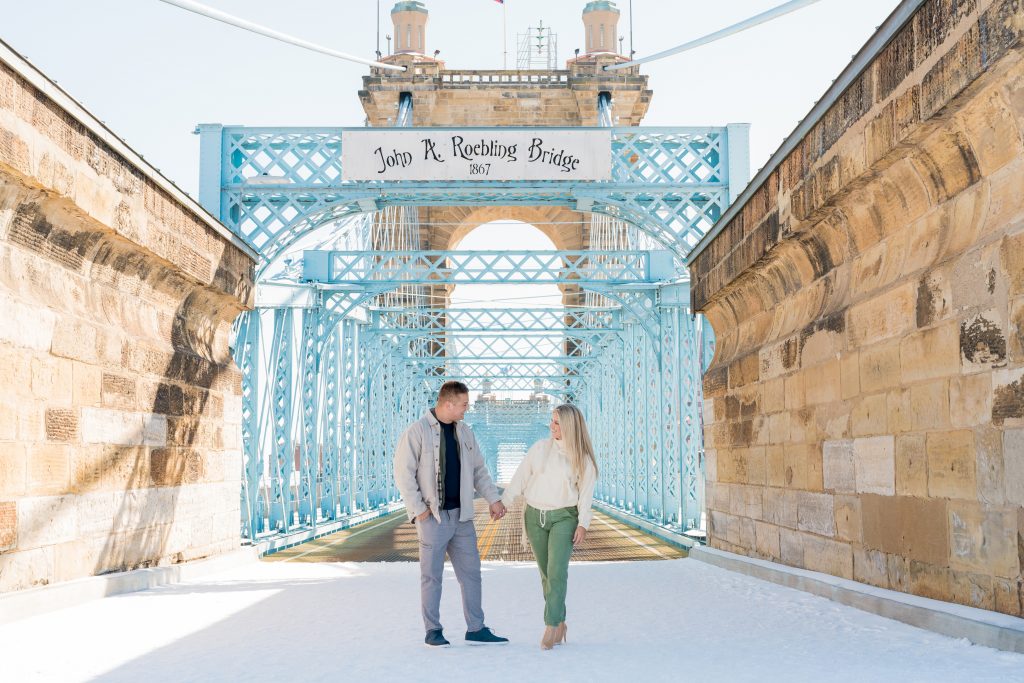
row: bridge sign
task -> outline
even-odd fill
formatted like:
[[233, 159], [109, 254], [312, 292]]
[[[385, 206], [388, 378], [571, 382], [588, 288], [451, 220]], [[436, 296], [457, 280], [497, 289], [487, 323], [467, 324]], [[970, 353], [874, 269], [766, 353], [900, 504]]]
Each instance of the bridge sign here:
[[595, 181], [611, 179], [611, 130], [570, 130], [546, 128], [505, 130], [485, 129], [437, 129], [401, 130], [369, 128], [358, 130], [345, 130], [342, 134], [342, 180], [364, 181], [381, 180], [386, 181], [407, 180], [418, 181], [531, 180]]

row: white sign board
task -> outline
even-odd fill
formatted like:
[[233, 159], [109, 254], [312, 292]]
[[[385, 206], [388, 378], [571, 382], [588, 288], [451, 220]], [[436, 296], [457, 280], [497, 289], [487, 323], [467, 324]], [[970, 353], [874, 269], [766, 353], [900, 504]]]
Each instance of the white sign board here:
[[590, 181], [611, 179], [611, 131], [550, 129], [478, 130], [424, 129], [418, 130], [368, 129], [342, 131], [342, 179], [356, 181], [385, 180], [446, 181], [523, 180], [549, 180]]

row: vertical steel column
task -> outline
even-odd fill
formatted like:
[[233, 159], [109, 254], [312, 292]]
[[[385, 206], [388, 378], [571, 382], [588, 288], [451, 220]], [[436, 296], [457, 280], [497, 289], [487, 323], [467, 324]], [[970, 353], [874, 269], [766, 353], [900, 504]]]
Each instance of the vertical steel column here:
[[680, 361], [679, 346], [679, 308], [660, 308], [662, 337], [660, 346], [662, 350], [661, 360], [662, 408], [661, 412], [662, 434], [661, 452], [662, 468], [662, 505], [664, 522], [674, 526], [681, 524], [682, 512], [681, 459], [680, 389], [679, 366]]
[[339, 326], [335, 320], [330, 325], [323, 346], [323, 357], [321, 371], [323, 380], [320, 384], [322, 393], [321, 436], [321, 472], [319, 513], [322, 520], [335, 520], [338, 514], [340, 483], [339, 478], [340, 452], [340, 424], [342, 419], [340, 401]]
[[641, 457], [637, 440], [637, 432], [636, 428], [639, 372], [636, 346], [639, 326], [631, 322], [625, 322], [623, 358], [624, 365], [622, 414], [623, 434], [624, 506], [627, 511], [632, 512], [637, 510], [638, 470], [637, 462]]
[[316, 521], [315, 511], [319, 508], [317, 485], [319, 471], [320, 449], [317, 426], [320, 409], [318, 401], [320, 351], [319, 347], [321, 308], [302, 309], [302, 330], [299, 350], [300, 354], [301, 430], [299, 441], [300, 453], [300, 466], [297, 496], [299, 524], [313, 525]]
[[681, 381], [683, 420], [683, 427], [685, 438], [689, 445], [685, 453], [684, 481], [685, 500], [684, 511], [684, 524], [690, 529], [699, 523], [701, 511], [699, 486], [699, 462], [702, 456], [701, 409], [701, 399], [702, 393], [700, 359], [700, 345], [698, 341], [698, 320], [690, 314], [689, 309], [680, 309], [680, 316], [682, 324], [679, 346], [684, 363]]
[[235, 341], [234, 356], [241, 373], [241, 393], [242, 405], [241, 418], [243, 471], [242, 476], [241, 509], [242, 537], [253, 541], [262, 530], [265, 512], [261, 492], [261, 477], [263, 470], [263, 462], [260, 456], [259, 443], [260, 425], [259, 398], [260, 316], [258, 311], [247, 311], [240, 314]]
[[293, 351], [293, 309], [274, 309], [274, 334], [271, 354], [273, 383], [271, 387], [272, 433], [272, 460], [270, 464], [270, 527], [278, 531], [288, 531], [292, 524], [292, 506], [291, 477], [295, 455], [292, 430], [293, 423], [292, 404], [294, 356]]
[[340, 393], [342, 414], [341, 427], [341, 441], [339, 473], [339, 502], [341, 514], [349, 514], [355, 511], [358, 505], [356, 494], [357, 478], [358, 443], [361, 426], [358, 413], [359, 407], [358, 397], [360, 389], [358, 378], [360, 366], [358, 323], [352, 319], [346, 318], [340, 323], [341, 333]]
[[223, 184], [222, 172], [224, 156], [223, 145], [223, 126], [219, 124], [199, 124], [194, 131], [200, 136], [200, 166], [198, 199], [200, 204], [211, 214], [223, 220], [222, 209], [222, 196], [221, 192]]

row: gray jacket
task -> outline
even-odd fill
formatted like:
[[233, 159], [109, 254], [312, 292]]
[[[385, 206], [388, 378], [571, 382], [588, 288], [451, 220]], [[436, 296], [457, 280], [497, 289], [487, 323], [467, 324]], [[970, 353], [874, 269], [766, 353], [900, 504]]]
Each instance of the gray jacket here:
[[[394, 457], [394, 472], [396, 485], [406, 506], [409, 519], [413, 520], [429, 508], [433, 516], [440, 521], [440, 511], [442, 506], [438, 501], [438, 476], [440, 465], [440, 441], [442, 437], [440, 424], [431, 412], [427, 412], [423, 417], [408, 427], [399, 438]], [[470, 427], [461, 421], [456, 423], [456, 435], [459, 444], [460, 460], [460, 521], [471, 521], [474, 515], [473, 504], [474, 492], [479, 493], [490, 505], [500, 499], [498, 492], [485, 465], [480, 448]]]

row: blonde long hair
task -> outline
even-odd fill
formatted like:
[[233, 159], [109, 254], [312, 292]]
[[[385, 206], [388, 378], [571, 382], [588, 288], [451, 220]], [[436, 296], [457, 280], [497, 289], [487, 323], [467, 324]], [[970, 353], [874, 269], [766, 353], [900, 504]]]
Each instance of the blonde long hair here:
[[563, 444], [575, 477], [578, 482], [582, 480], [588, 460], [593, 468], [596, 478], [598, 469], [590, 436], [583, 415], [577, 407], [571, 404], [560, 404], [554, 410], [558, 415]]

